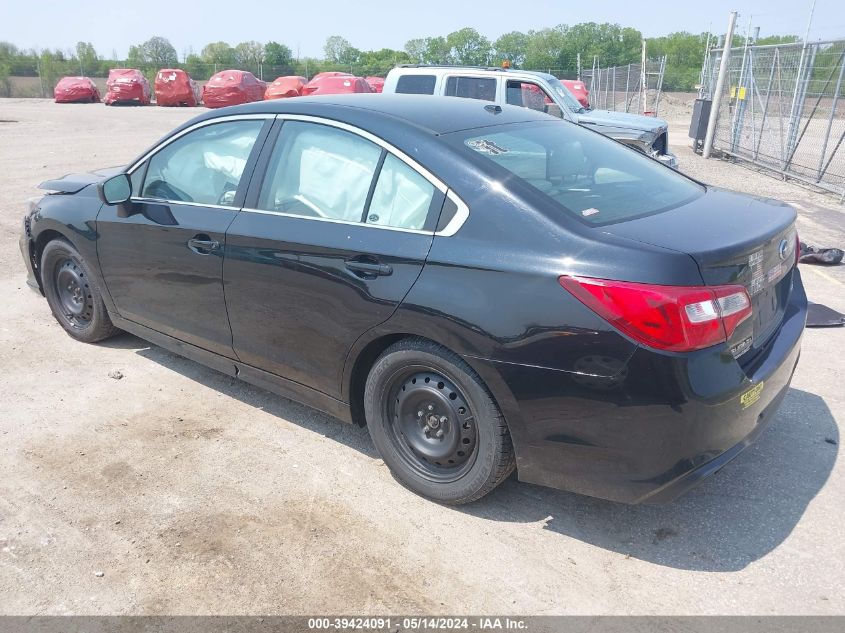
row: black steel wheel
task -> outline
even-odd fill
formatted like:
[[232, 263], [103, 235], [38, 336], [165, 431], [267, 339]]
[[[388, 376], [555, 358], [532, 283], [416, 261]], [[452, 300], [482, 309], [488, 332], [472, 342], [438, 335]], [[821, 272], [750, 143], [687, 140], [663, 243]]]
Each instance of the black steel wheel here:
[[454, 504], [471, 502], [490, 492], [514, 469], [512, 445], [505, 421], [495, 402], [477, 374], [458, 356], [444, 348], [424, 339], [409, 338], [394, 344], [377, 359], [368, 376], [364, 397], [365, 413], [370, 434], [383, 459], [398, 480], [413, 491], [440, 502]]
[[89, 282], [79, 262], [71, 257], [57, 260], [53, 273], [55, 277], [53, 282], [56, 289], [63, 317], [69, 327], [82, 331], [90, 325], [94, 310], [93, 298]]
[[389, 390], [390, 396], [385, 399], [385, 418], [389, 425], [391, 439], [408, 467], [415, 470], [419, 475], [433, 482], [454, 481], [472, 467], [477, 443], [476, 421], [467, 398], [452, 380], [429, 367], [417, 366], [397, 372], [391, 380]]
[[104, 304], [97, 282], [86, 263], [75, 248], [65, 240], [58, 239], [50, 242], [44, 247], [41, 257], [40, 275], [43, 289], [49, 305], [57, 321], [73, 338], [85, 342], [96, 342], [114, 335], [120, 331], [112, 324]]

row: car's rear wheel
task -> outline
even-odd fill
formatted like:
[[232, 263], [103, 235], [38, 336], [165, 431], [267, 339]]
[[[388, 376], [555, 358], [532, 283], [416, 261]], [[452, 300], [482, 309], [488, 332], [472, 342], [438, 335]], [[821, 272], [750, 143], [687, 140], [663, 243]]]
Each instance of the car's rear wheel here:
[[98, 286], [87, 264], [75, 248], [65, 240], [57, 239], [48, 243], [43, 250], [41, 258], [41, 277], [45, 295], [52, 312], [59, 323], [72, 337], [83, 342], [93, 343], [110, 337], [120, 332], [110, 320]]
[[514, 468], [513, 448], [505, 421], [498, 407], [479, 377], [460, 357], [440, 346], [422, 339], [405, 339], [388, 348], [375, 362], [366, 381], [364, 403], [368, 428], [374, 443], [393, 474], [402, 484], [417, 493], [442, 503], [461, 504], [477, 500], [495, 488]]

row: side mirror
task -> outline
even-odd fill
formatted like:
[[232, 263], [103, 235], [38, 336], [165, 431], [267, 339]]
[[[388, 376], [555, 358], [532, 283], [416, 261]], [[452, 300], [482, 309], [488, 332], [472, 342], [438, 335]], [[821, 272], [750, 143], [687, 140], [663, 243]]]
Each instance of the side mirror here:
[[127, 202], [131, 196], [131, 182], [128, 174], [119, 174], [104, 181], [98, 185], [98, 193], [101, 200], [108, 205], [118, 205]]

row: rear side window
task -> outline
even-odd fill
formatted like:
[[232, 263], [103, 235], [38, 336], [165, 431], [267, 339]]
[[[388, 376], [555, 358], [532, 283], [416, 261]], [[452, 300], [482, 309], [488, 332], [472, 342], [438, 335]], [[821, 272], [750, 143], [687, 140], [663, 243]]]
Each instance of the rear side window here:
[[560, 209], [591, 225], [605, 225], [656, 213], [680, 206], [702, 194], [704, 189], [695, 182], [631, 149], [600, 135], [575, 125], [551, 122], [508, 125], [452, 134], [455, 143], [479, 159], [493, 163], [554, 201]]
[[447, 82], [445, 95], [489, 101], [495, 101], [496, 91], [496, 78], [489, 78], [454, 76], [448, 78]]
[[396, 90], [397, 93], [413, 94], [426, 94], [430, 95], [434, 94], [436, 79], [435, 75], [404, 75], [399, 78], [397, 83]]
[[435, 187], [421, 175], [393, 155], [387, 155], [381, 169], [367, 214], [366, 223], [371, 224], [417, 230], [423, 229], [435, 194]]

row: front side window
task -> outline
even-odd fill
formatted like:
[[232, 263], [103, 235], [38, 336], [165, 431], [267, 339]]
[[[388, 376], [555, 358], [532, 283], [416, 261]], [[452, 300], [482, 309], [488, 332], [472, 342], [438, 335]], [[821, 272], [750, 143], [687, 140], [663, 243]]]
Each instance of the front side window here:
[[548, 113], [558, 117], [562, 116], [560, 109], [546, 91], [536, 83], [518, 80], [508, 80], [506, 86], [506, 102], [510, 105], [514, 105]]
[[415, 94], [422, 94], [433, 95], [435, 87], [436, 79], [435, 75], [405, 75], [398, 78], [396, 89], [396, 93]]
[[496, 93], [496, 78], [489, 78], [458, 76], [448, 77], [445, 95], [489, 101], [495, 101]]
[[331, 126], [295, 121], [285, 122], [273, 152], [259, 197], [258, 208], [290, 214], [348, 221], [362, 221], [370, 187], [381, 156], [381, 148], [360, 136]]
[[586, 223], [599, 226], [662, 212], [681, 205], [703, 194], [703, 187], [671, 169], [599, 134], [574, 125], [551, 122], [545, 123], [512, 124], [449, 134], [452, 143], [471, 155], [474, 160], [488, 161], [503, 169], [503, 175], [511, 175], [542, 193], [560, 209]]
[[[263, 125], [264, 120], [245, 120], [211, 124], [193, 131], [167, 145], [149, 159], [141, 195], [146, 198], [217, 205], [231, 205], [250, 154]], [[135, 171], [143, 171], [143, 165]]]

